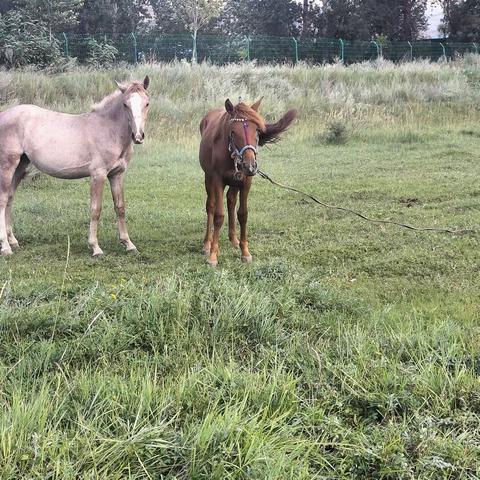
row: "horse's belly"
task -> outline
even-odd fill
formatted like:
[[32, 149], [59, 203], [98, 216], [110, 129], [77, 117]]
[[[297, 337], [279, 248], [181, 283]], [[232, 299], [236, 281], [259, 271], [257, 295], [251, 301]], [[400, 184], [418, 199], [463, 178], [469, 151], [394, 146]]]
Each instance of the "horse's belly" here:
[[49, 152], [45, 154], [41, 152], [36, 151], [32, 154], [26, 153], [29, 159], [36, 168], [45, 173], [54, 177], [66, 179], [72, 179], [81, 178], [89, 176], [89, 161], [83, 161], [77, 157], [68, 155], [68, 152], [57, 152], [55, 153]]
[[41, 141], [28, 141], [25, 149], [25, 153], [34, 166], [43, 172], [58, 178], [70, 179], [81, 178], [89, 176], [89, 170], [90, 160], [86, 152], [85, 146], [79, 140], [70, 138], [68, 142], [61, 138], [53, 138], [49, 135], [45, 135]]

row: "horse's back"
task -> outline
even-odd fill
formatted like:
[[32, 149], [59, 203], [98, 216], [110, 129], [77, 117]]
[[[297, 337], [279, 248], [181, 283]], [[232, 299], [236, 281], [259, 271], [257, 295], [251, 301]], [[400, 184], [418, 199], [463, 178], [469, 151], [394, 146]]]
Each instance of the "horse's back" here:
[[224, 109], [217, 109], [212, 111], [211, 111], [201, 120], [200, 125], [201, 140], [200, 145], [199, 156], [200, 164], [205, 172], [212, 170], [213, 166], [213, 150], [215, 137], [220, 124], [220, 120], [225, 111]]
[[[89, 136], [86, 129], [85, 115], [74, 115], [52, 111], [33, 105], [18, 105], [3, 112], [0, 116], [0, 150], [11, 156], [26, 155], [33, 164], [40, 170], [53, 176], [64, 178], [77, 178], [88, 175], [88, 160], [85, 156], [88, 150]], [[76, 166], [81, 165], [82, 169]]]

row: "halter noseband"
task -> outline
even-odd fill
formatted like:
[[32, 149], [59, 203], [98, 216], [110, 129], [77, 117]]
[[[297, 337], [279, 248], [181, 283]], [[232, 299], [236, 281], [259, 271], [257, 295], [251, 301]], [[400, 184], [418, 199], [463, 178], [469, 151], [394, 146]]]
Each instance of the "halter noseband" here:
[[[233, 132], [231, 132], [229, 136], [229, 142], [228, 149], [234, 162], [235, 172], [234, 177], [237, 179], [241, 179], [243, 175], [242, 171], [238, 168], [241, 167], [243, 171], [244, 160], [243, 156], [246, 151], [250, 150], [254, 153], [255, 161], [255, 166], [258, 150], [258, 145], [256, 146], [247, 143], [244, 147], [239, 150], [234, 141], [233, 136]], [[248, 142], [248, 124], [246, 119], [242, 118], [233, 118], [230, 122], [242, 122], [246, 142]]]

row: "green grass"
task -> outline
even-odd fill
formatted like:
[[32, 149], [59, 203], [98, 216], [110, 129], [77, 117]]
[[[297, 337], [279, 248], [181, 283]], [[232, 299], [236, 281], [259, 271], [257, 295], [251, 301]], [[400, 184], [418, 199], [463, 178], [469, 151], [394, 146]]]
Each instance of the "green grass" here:
[[[106, 256], [97, 262], [90, 258], [87, 244], [89, 181], [59, 181], [42, 175], [26, 180], [19, 190], [14, 209], [20, 250], [0, 264], [0, 479], [111, 479], [474, 479], [480, 477], [480, 318], [479, 235], [458, 236], [424, 234], [373, 225], [336, 211], [326, 211], [307, 200], [255, 178], [250, 203], [250, 242], [254, 263], [244, 266], [223, 229], [218, 269], [207, 268], [200, 254], [205, 222], [203, 180], [197, 157], [199, 119], [208, 108], [240, 95], [249, 100], [266, 93], [264, 110], [271, 119], [292, 105], [300, 108], [300, 119], [280, 144], [261, 150], [260, 166], [280, 182], [307, 190], [327, 202], [344, 205], [378, 217], [402, 220], [418, 225], [479, 228], [480, 82], [478, 63], [473, 57], [457, 64], [358, 65], [350, 67], [225, 67], [173, 65], [139, 67], [138, 71], [74, 72], [52, 76], [31, 72], [1, 73], [0, 78], [11, 82], [4, 91], [5, 105], [24, 100], [80, 113], [110, 89], [112, 78], [140, 77], [147, 71], [152, 77], [152, 111], [145, 146], [137, 148], [126, 183], [128, 226], [141, 255], [127, 257], [118, 241], [110, 195], [106, 191], [99, 238]], [[326, 142], [332, 121], [345, 126], [341, 144]]]

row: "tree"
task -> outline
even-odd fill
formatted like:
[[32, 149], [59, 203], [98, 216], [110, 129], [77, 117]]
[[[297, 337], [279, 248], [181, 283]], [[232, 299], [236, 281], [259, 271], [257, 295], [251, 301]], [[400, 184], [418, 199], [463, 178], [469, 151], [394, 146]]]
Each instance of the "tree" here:
[[319, 24], [318, 20], [321, 15], [321, 11], [320, 4], [314, 0], [303, 0], [302, 11], [302, 18], [301, 37], [313, 37], [317, 35], [319, 31]]
[[42, 67], [49, 66], [60, 61], [61, 57], [59, 43], [54, 37], [49, 36], [49, 32], [44, 23], [36, 20], [25, 17], [21, 11], [13, 9], [0, 16], [0, 44], [2, 47], [0, 50], [0, 64], [4, 64], [8, 67], [17, 67], [29, 65], [34, 65]]
[[51, 37], [53, 32], [69, 31], [76, 27], [79, 21], [79, 16], [84, 0], [15, 0], [15, 6], [22, 16], [28, 19], [32, 19], [45, 25], [49, 32]]
[[155, 24], [157, 28], [161, 33], [168, 34], [180, 33], [186, 31], [184, 19], [179, 18], [175, 11], [175, 6], [171, 0], [152, 0], [153, 11], [154, 11]]
[[119, 33], [128, 33], [136, 31], [151, 20], [151, 8], [149, 0], [86, 0], [80, 16], [80, 24], [79, 31], [82, 33], [112, 33], [113, 38], [117, 37]]
[[359, 0], [325, 0], [321, 16], [319, 22], [322, 36], [333, 38], [341, 38], [349, 40], [362, 39], [368, 39], [370, 35], [368, 28], [364, 18], [365, 8], [361, 9]]
[[7, 12], [13, 8], [13, 0], [0, 0], [0, 14], [3, 14]]
[[224, 34], [249, 35], [296, 36], [300, 33], [302, 25], [302, 5], [295, 0], [228, 0], [223, 11], [219, 24], [219, 28]]
[[417, 38], [426, 25], [426, 12], [427, 0], [325, 0], [319, 23], [322, 33], [329, 37], [338, 37], [350, 40], [370, 40], [380, 35], [384, 36], [390, 40], [412, 40]]
[[427, 24], [426, 12], [427, 6], [427, 0], [400, 0], [397, 8], [398, 16], [398, 27], [393, 31], [397, 34], [393, 35], [391, 39], [405, 41], [413, 40], [417, 39], [426, 28]]
[[441, 28], [444, 34], [449, 36], [453, 40], [465, 42], [472, 42], [480, 40], [480, 3], [476, 0], [438, 0], [438, 2], [443, 8], [444, 16]]
[[157, 0], [155, 3], [155, 13], [157, 17], [157, 24], [164, 24], [169, 21], [178, 27], [183, 26], [184, 30], [189, 31], [192, 35], [194, 40], [193, 44], [192, 59], [195, 63], [197, 59], [196, 43], [198, 32], [211, 22], [211, 20], [219, 16], [225, 2], [224, 0]]

